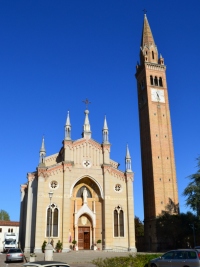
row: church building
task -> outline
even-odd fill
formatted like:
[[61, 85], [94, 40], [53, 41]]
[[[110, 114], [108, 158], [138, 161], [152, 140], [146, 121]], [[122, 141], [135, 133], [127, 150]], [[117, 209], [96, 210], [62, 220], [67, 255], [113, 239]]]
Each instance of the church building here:
[[59, 239], [63, 244], [63, 251], [66, 252], [73, 248], [72, 241], [76, 239], [78, 250], [90, 250], [95, 248], [97, 241], [101, 241], [101, 249], [108, 250], [120, 249], [136, 252], [135, 237], [133, 191], [133, 173], [131, 167], [131, 159], [128, 147], [126, 148], [125, 163], [125, 172], [118, 169], [119, 163], [111, 159], [110, 152], [109, 132], [105, 116], [102, 132], [102, 144], [93, 139], [89, 119], [89, 112], [86, 107], [82, 136], [79, 140], [72, 140], [71, 135], [71, 125], [69, 111], [66, 119], [64, 140], [63, 140], [61, 149], [57, 153], [47, 156], [43, 137], [40, 152], [40, 160], [36, 170], [27, 174], [27, 182], [21, 186], [20, 232], [19, 237], [21, 248], [26, 252], [41, 252], [41, 248], [44, 241], [52, 242], [55, 246]]
[[[99, 239], [103, 250], [110, 250], [120, 248], [131, 251], [136, 251], [135, 240], [133, 181], [133, 173], [131, 167], [131, 159], [128, 147], [126, 149], [124, 173], [118, 169], [119, 163], [110, 158], [110, 146], [108, 125], [105, 117], [102, 133], [102, 143], [93, 140], [89, 120], [89, 112], [86, 107], [82, 138], [75, 140], [71, 140], [71, 128], [69, 112], [67, 118], [65, 128], [65, 134], [61, 149], [58, 153], [47, 156], [43, 137], [40, 153], [40, 162], [35, 171], [27, 174], [28, 182], [21, 187], [20, 243], [25, 252], [34, 251], [39, 253], [43, 242], [53, 240], [55, 245], [59, 239], [63, 244], [63, 251], [69, 251], [72, 247], [72, 241], [76, 239], [78, 250], [93, 249]], [[142, 36], [140, 47], [140, 62], [136, 67], [136, 72], [140, 130], [143, 190], [144, 208], [144, 226], [145, 250], [150, 251], [157, 251], [162, 242], [157, 235], [156, 228], [156, 218], [163, 213], [177, 214], [179, 211], [177, 183], [173, 142], [165, 64], [164, 59], [158, 52], [146, 14], [144, 18]]]

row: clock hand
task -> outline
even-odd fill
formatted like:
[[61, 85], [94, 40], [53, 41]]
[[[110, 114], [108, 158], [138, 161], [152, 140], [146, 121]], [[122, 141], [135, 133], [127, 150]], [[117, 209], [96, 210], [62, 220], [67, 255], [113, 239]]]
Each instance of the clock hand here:
[[160, 99], [158, 92], [156, 92], [158, 100], [159, 99]]

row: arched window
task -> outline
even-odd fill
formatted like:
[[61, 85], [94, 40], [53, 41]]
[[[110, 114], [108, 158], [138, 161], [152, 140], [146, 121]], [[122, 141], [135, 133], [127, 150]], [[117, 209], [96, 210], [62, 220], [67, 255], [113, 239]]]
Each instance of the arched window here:
[[10, 228], [9, 227], [8, 232], [10, 232]]
[[153, 76], [151, 74], [150, 79], [150, 84], [153, 85]]
[[120, 227], [119, 225], [120, 231], [120, 236], [124, 236], [124, 215], [122, 210], [120, 210], [119, 215], [119, 221]]
[[154, 85], [157, 86], [158, 86], [158, 80], [157, 76], [155, 76], [154, 81]]
[[161, 86], [162, 88], [163, 84], [162, 79], [163, 78], [159, 77], [159, 86]]
[[152, 59], [154, 59], [154, 52], [152, 50]]
[[87, 198], [92, 198], [92, 195], [90, 191], [86, 186], [82, 186], [78, 191], [76, 197], [81, 197], [82, 199], [83, 193], [84, 188], [86, 188], [87, 192]]
[[54, 237], [58, 236], [58, 210], [59, 209], [55, 208], [53, 214], [54, 215], [53, 218], [53, 223], [52, 221], [53, 227], [53, 236], [56, 236]]
[[114, 213], [114, 237], [123, 237], [124, 235], [124, 213], [121, 207], [119, 206], [115, 208]]
[[57, 237], [58, 235], [58, 224], [59, 212], [57, 206], [55, 204], [51, 204], [51, 205], [47, 210], [47, 217], [46, 232], [46, 236], [49, 237]]
[[11, 233], [13, 233], [13, 229], [11, 227]]
[[103, 133], [103, 140], [104, 142], [108, 142], [108, 133], [109, 132], [105, 131]]
[[114, 210], [114, 236], [117, 237], [118, 235], [118, 214], [117, 210]]

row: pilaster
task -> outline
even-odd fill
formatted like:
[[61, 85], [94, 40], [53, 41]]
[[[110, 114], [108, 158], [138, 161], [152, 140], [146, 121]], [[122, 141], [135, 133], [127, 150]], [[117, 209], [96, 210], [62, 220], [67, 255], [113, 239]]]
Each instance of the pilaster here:
[[126, 179], [126, 188], [127, 206], [127, 221], [128, 239], [128, 250], [133, 251], [131, 252], [136, 252], [137, 250], [135, 246], [135, 229], [134, 210], [134, 206], [133, 189], [133, 178], [134, 174], [131, 172], [127, 172], [125, 173]]
[[102, 144], [103, 158], [103, 164], [110, 164], [110, 144]]
[[103, 245], [105, 250], [107, 250], [112, 249], [113, 245], [113, 231], [109, 228], [111, 227], [111, 223], [113, 220], [113, 209], [111, 205], [110, 198], [110, 190], [111, 190], [109, 181], [110, 175], [109, 173], [110, 171], [111, 166], [109, 165], [103, 165], [102, 167], [103, 171], [103, 175], [104, 183], [103, 188], [104, 186], [104, 192], [103, 211], [103, 236], [102, 245]]
[[35, 176], [31, 173], [28, 173], [28, 188], [27, 205], [26, 223], [25, 238], [25, 243], [24, 252], [31, 252], [31, 242], [32, 232], [31, 234], [32, 226], [32, 214], [33, 196], [33, 192], [32, 185], [34, 177]]
[[62, 221], [60, 222], [62, 235], [63, 248], [63, 252], [68, 252], [70, 249], [71, 243], [70, 236], [73, 231], [73, 229], [71, 229], [70, 219], [71, 215], [70, 214], [74, 212], [72, 209], [73, 208], [73, 204], [71, 202], [70, 189], [71, 185], [70, 178], [69, 178], [71, 174], [72, 169], [72, 165], [70, 162], [67, 162], [63, 163], [63, 198], [62, 217]]
[[23, 249], [24, 249], [25, 243], [26, 225], [27, 207], [27, 184], [23, 184], [25, 185], [21, 185], [21, 194], [20, 211], [20, 218], [19, 235], [19, 247]]
[[44, 241], [44, 236], [46, 236], [46, 219], [47, 215], [46, 212], [44, 199], [45, 185], [45, 170], [40, 169], [38, 172], [38, 182], [37, 201], [37, 214], [36, 221], [35, 234], [36, 232], [35, 239], [35, 245], [34, 252], [42, 252], [42, 249], [41, 249], [43, 241]]

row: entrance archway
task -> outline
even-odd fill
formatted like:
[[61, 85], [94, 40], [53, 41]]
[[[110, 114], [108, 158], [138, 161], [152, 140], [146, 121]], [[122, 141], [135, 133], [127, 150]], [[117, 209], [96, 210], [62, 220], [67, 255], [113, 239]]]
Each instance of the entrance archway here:
[[96, 236], [96, 206], [97, 205], [99, 211], [98, 216], [99, 228], [101, 228], [101, 215], [102, 209], [101, 192], [98, 186], [93, 180], [88, 177], [84, 177], [75, 184], [73, 189], [74, 209], [74, 237], [77, 242], [78, 249], [83, 250], [92, 249], [96, 240], [95, 236]]
[[77, 233], [78, 249], [81, 250], [89, 250], [91, 249], [93, 244], [94, 244], [95, 228], [93, 228], [93, 226], [91, 218], [88, 214], [85, 213], [78, 218], [78, 219], [76, 231]]

